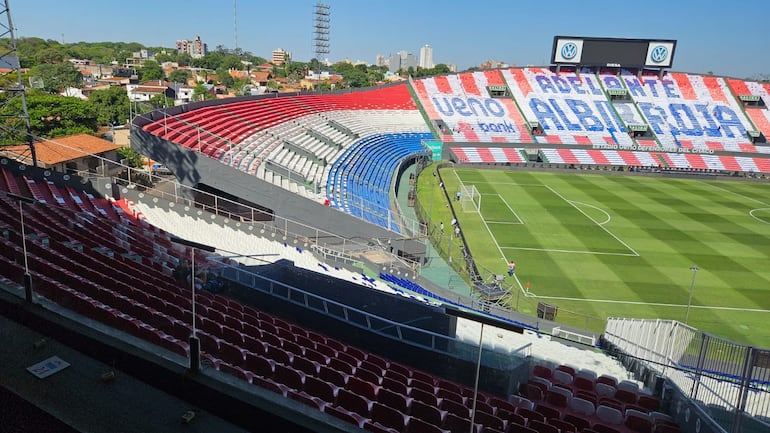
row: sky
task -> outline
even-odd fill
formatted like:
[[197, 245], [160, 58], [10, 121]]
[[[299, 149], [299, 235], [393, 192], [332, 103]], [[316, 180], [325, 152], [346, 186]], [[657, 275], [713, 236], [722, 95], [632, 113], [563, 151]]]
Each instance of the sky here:
[[[548, 64], [554, 35], [605, 37], [674, 39], [678, 42], [672, 70], [699, 73], [712, 73], [743, 78], [770, 75], [770, 51], [764, 18], [770, 16], [770, 0], [649, 0], [639, 1], [605, 0], [549, 0], [527, 1], [501, 0], [322, 0], [331, 7], [330, 61], [346, 60], [374, 63], [376, 54], [389, 55], [405, 49], [419, 57], [420, 46], [432, 45], [434, 63], [454, 64], [461, 70], [492, 59], [519, 66]], [[174, 47], [176, 39], [192, 39], [198, 34], [211, 51], [220, 45], [236, 48], [236, 22], [238, 48], [269, 59], [271, 51], [279, 47], [291, 52], [296, 61], [307, 61], [314, 55], [312, 40], [315, 1], [301, 0], [152, 0], [117, 1], [113, 0], [8, 0], [17, 37], [38, 37], [71, 43], [81, 41], [96, 42], [105, 41], [138, 42], [146, 46]]]

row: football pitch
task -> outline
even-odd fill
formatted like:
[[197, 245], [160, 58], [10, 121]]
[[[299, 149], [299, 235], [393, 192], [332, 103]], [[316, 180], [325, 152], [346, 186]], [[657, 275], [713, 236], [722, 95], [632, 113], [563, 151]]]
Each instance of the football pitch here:
[[[535, 315], [538, 301], [559, 307], [557, 321], [602, 332], [606, 317], [658, 318], [680, 320], [705, 331], [743, 343], [770, 348], [770, 185], [764, 182], [689, 179], [603, 174], [461, 169], [443, 169], [441, 173], [448, 194], [452, 197], [462, 186], [475, 186], [481, 197], [479, 211], [458, 201], [452, 203], [469, 248], [477, 264], [493, 274], [506, 275], [503, 285], [511, 288], [506, 304], [525, 313]], [[507, 263], [510, 259], [516, 262], [515, 277], [506, 276]], [[687, 308], [691, 285], [693, 289], [689, 314]], [[437, 212], [450, 212], [443, 205]]]

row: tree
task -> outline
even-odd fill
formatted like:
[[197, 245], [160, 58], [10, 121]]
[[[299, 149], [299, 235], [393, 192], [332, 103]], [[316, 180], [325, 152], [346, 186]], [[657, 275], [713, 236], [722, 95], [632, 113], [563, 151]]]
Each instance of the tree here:
[[191, 75], [190, 71], [183, 69], [176, 69], [168, 74], [168, 80], [174, 83], [178, 83], [187, 84], [188, 81]]
[[82, 87], [82, 75], [78, 69], [70, 62], [63, 62], [54, 64], [41, 64], [32, 68], [32, 76], [38, 77], [43, 80], [43, 90], [49, 93], [57, 93], [69, 87]]
[[218, 68], [233, 69], [242, 70], [244, 69], [244, 65], [239, 57], [235, 55], [227, 55], [222, 58]]
[[164, 73], [159, 63], [155, 61], [150, 60], [146, 60], [143, 66], [138, 70], [139, 76], [141, 81], [156, 80], [160, 80], [164, 79]]
[[446, 64], [443, 64], [439, 63], [441, 64], [436, 64], [433, 69], [434, 70], [434, 74], [438, 75], [441, 74], [446, 74], [451, 72], [449, 68]]
[[61, 62], [65, 60], [65, 56], [63, 50], [59, 48], [46, 48], [37, 52], [36, 59], [39, 64], [47, 63], [52, 64]]
[[[96, 110], [90, 102], [71, 97], [34, 92], [29, 92], [26, 98], [29, 115], [30, 125], [33, 136], [51, 138], [79, 133], [95, 133], [97, 129], [97, 115]], [[18, 113], [21, 109], [21, 98], [14, 98], [0, 110], [0, 118], [12, 113]], [[24, 129], [16, 129], [15, 134], [9, 134], [10, 143], [22, 143], [26, 141], [26, 135]]]
[[219, 67], [216, 71], [217, 76], [220, 83], [228, 88], [232, 88], [235, 82], [235, 80], [230, 74], [228, 69], [224, 67]]
[[174, 99], [170, 98], [163, 94], [158, 94], [150, 98], [149, 102], [154, 109], [170, 107], [174, 107]]
[[133, 149], [129, 147], [121, 147], [116, 151], [121, 158], [121, 159], [125, 159], [127, 164], [129, 167], [138, 168], [142, 167], [142, 155]]
[[204, 100], [212, 99], [215, 97], [204, 84], [199, 82], [193, 90], [193, 100], [197, 101]]
[[119, 86], [112, 86], [106, 89], [93, 91], [88, 98], [98, 113], [97, 120], [98, 124], [103, 125], [123, 124], [130, 115], [130, 103], [125, 89]]

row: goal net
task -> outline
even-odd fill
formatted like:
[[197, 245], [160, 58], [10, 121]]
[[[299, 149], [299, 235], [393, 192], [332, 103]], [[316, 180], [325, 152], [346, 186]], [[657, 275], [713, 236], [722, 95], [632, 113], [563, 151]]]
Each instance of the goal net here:
[[461, 205], [463, 212], [480, 212], [481, 200], [481, 195], [475, 185], [461, 185], [460, 194], [461, 192], [460, 199]]

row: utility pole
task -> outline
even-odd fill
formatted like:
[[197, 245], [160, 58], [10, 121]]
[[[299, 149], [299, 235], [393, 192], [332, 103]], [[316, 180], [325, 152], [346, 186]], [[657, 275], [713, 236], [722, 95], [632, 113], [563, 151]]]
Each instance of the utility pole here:
[[[6, 107], [10, 105], [12, 100], [19, 98], [21, 101], [21, 112], [4, 115], [4, 118], [22, 120], [26, 140], [30, 150], [30, 154], [33, 166], [37, 166], [37, 160], [26, 100], [25, 87], [22, 79], [20, 62], [18, 54], [14, 28], [10, 11], [9, 1], [5, 0], [0, 15], [6, 15], [6, 24], [0, 20], [0, 38], [9, 37], [11, 44], [9, 51], [0, 53], [0, 67], [11, 69], [9, 74], [16, 74], [16, 85], [0, 89], [4, 93], [10, 96], [2, 102], [2, 107]], [[11, 126], [10, 133], [15, 135], [18, 131], [16, 127]]]

